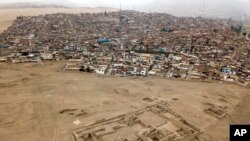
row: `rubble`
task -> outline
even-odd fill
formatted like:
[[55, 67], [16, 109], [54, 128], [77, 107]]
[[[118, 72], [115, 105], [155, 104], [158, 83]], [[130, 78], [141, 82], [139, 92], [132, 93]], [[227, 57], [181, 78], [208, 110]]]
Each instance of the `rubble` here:
[[133, 112], [121, 115], [108, 119], [104, 119], [84, 127], [82, 129], [73, 132], [74, 137], [75, 141], [93, 141], [91, 140], [99, 141], [108, 141], [112, 140], [117, 141], [154, 141], [152, 140], [161, 141], [190, 141], [197, 137], [200, 133], [199, 129], [185, 120], [179, 115], [174, 112], [168, 107], [168, 103], [164, 101], [158, 101], [150, 105], [143, 109]]

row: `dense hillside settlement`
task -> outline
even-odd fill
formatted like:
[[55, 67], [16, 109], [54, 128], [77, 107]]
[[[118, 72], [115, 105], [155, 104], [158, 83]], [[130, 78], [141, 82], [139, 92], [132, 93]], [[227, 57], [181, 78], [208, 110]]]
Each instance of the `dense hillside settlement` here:
[[230, 20], [218, 19], [208, 19], [199, 17], [195, 18], [181, 17], [175, 17], [167, 14], [153, 13], [144, 13], [132, 11], [122, 11], [118, 12], [107, 12], [96, 14], [53, 14], [41, 16], [19, 16], [12, 25], [0, 35], [1, 61], [15, 63], [53, 61], [67, 60], [62, 70], [69, 71], [81, 71], [106, 75], [112, 75], [125, 77], [134, 76], [156, 76], [170, 78], [208, 80], [215, 80], [238, 83], [242, 85], [249, 86], [250, 78], [250, 47], [248, 34], [241, 34], [242, 27]]

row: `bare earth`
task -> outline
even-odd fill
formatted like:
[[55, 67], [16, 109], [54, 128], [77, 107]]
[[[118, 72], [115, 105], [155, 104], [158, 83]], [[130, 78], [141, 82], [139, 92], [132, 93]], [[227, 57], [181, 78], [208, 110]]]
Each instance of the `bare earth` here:
[[[178, 81], [156, 78], [131, 78], [105, 77], [82, 73], [67, 72], [59, 71], [63, 63], [49, 63], [42, 64], [8, 64], [0, 63], [0, 140], [3, 141], [63, 141], [73, 141], [72, 131], [79, 129], [88, 124], [104, 118], [112, 117], [137, 110], [148, 105], [142, 100], [147, 97], [161, 99], [167, 101], [171, 109], [182, 116], [183, 118], [199, 128], [203, 132], [199, 137], [205, 141], [224, 141], [228, 140], [228, 129], [230, 123], [250, 123], [249, 96], [250, 90], [237, 86], [226, 84]], [[226, 106], [228, 115], [224, 118], [220, 120], [204, 112], [205, 107], [204, 103], [211, 103], [217, 105]], [[77, 120], [81, 123], [78, 125], [72, 123]], [[70, 112], [67, 109], [76, 109]]]
[[[87, 74], [61, 71], [62, 63], [49, 63], [42, 64], [8, 64], [0, 63], [0, 141], [73, 141], [72, 132], [96, 121], [106, 118], [111, 118], [115, 116], [139, 110], [146, 107], [147, 103], [143, 99], [148, 98], [165, 100], [173, 111], [179, 114], [186, 120], [198, 128], [202, 131], [199, 138], [205, 141], [224, 141], [229, 140], [229, 124], [250, 124], [250, 90], [238, 86], [226, 84], [193, 82], [168, 80], [157, 78], [133, 78], [103, 77], [91, 74]], [[0, 33], [9, 27], [16, 18], [21, 15], [28, 16], [33, 16], [42, 14], [59, 13], [68, 13], [102, 12], [107, 9], [43, 9], [16, 9], [0, 10]], [[205, 103], [208, 103], [225, 107], [227, 115], [223, 118], [219, 119], [204, 112], [206, 108]], [[151, 119], [152, 122], [158, 122], [157, 119]], [[80, 122], [79, 125], [73, 123], [76, 121]]]
[[7, 29], [8, 27], [12, 25], [12, 23], [16, 18], [18, 16], [35, 16], [47, 14], [62, 13], [70, 13], [74, 14], [83, 13], [95, 13], [107, 11], [117, 11], [117, 9], [107, 8], [77, 8], [73, 9], [61, 8], [27, 8], [25, 9], [0, 9], [0, 33]]

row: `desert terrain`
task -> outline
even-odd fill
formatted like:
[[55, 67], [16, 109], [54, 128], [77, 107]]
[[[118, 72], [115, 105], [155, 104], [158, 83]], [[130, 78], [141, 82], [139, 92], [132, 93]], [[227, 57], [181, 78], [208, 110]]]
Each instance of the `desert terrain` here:
[[70, 13], [74, 14], [83, 13], [95, 13], [107, 11], [117, 11], [117, 9], [107, 8], [101, 8], [103, 7], [97, 8], [89, 8], [85, 7], [87, 8], [73, 8], [75, 9], [67, 8], [36, 8], [10, 9], [0, 9], [0, 33], [7, 29], [10, 25], [11, 26], [13, 21], [15, 20], [17, 16], [35, 16], [47, 14], [62, 13]]
[[[148, 99], [159, 99], [167, 102], [169, 106], [172, 110], [180, 115], [186, 120], [201, 130], [199, 138], [205, 141], [224, 141], [228, 139], [229, 124], [238, 123], [250, 123], [249, 117], [250, 113], [249, 106], [250, 94], [250, 90], [239, 86], [227, 84], [194, 82], [173, 80], [169, 80], [158, 78], [131, 78], [107, 77], [84, 73], [67, 72], [60, 70], [64, 63], [52, 62], [40, 64], [10, 64], [0, 63], [0, 70], [0, 140], [7, 141], [35, 141], [73, 141], [72, 132], [80, 129], [85, 126], [100, 120], [110, 118], [126, 113], [136, 111], [145, 107], [148, 105]], [[225, 117], [219, 119], [205, 112], [207, 104], [219, 105], [225, 108]]]
[[[154, 100], [160, 100], [166, 102], [171, 110], [199, 129], [200, 133], [197, 138], [191, 141], [224, 141], [229, 140], [229, 124], [250, 124], [250, 102], [250, 90], [236, 85], [217, 83], [194, 82], [188, 81], [170, 80], [158, 78], [142, 78], [138, 77], [126, 78], [100, 76], [93, 74], [70, 72], [66, 72], [62, 70], [64, 62], [47, 62], [42, 64], [31, 63], [23, 64], [12, 64], [0, 63], [0, 141], [74, 141], [73, 133], [93, 123], [143, 109], [149, 105]], [[28, 16], [56, 13], [73, 13], [96, 12], [102, 12], [108, 9], [48, 9], [43, 8], [39, 9], [0, 9], [0, 33], [9, 27], [16, 18], [21, 15]], [[223, 117], [219, 118], [215, 115], [205, 112], [209, 106], [221, 107]], [[155, 115], [149, 115], [142, 118], [145, 118], [153, 123], [159, 123], [158, 118], [150, 118]]]

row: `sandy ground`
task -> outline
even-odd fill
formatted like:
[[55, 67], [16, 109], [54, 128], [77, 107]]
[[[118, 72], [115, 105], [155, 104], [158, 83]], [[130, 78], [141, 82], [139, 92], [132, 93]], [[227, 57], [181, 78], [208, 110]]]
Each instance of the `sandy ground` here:
[[[83, 73], [65, 72], [59, 71], [63, 64], [59, 63], [31, 64], [6, 64], [0, 63], [0, 140], [7, 141], [57, 141], [72, 141], [72, 131], [101, 119], [115, 116], [137, 110], [146, 106], [146, 104], [142, 99], [146, 97], [154, 97], [168, 101], [171, 109], [178, 113], [191, 123], [200, 128], [203, 132], [199, 137], [205, 141], [224, 141], [228, 140], [228, 129], [230, 123], [249, 123], [250, 109], [249, 111], [250, 90], [237, 86], [225, 84], [213, 83], [206, 83], [179, 81], [156, 78], [130, 78], [106, 77]], [[219, 105], [226, 106], [229, 114], [226, 118], [220, 120], [204, 112], [204, 103], [211, 103]], [[70, 113], [60, 113], [60, 111], [69, 109], [77, 109]], [[77, 120], [81, 122], [78, 126], [72, 123]], [[77, 116], [80, 113], [85, 113]]]
[[[111, 117], [137, 110], [146, 106], [145, 102], [142, 99], [146, 97], [154, 97], [168, 101], [174, 111], [180, 114], [187, 120], [199, 128], [204, 132], [199, 137], [205, 141], [224, 141], [228, 140], [229, 124], [250, 124], [250, 102], [250, 90], [237, 86], [225, 84], [192, 82], [168, 80], [156, 78], [131, 78], [103, 77], [94, 75], [59, 71], [63, 64], [59, 63], [31, 64], [6, 64], [0, 63], [0, 140], [7, 141], [72, 141], [72, 131], [100, 119]], [[62, 12], [68, 13], [100, 12], [104, 9], [16, 9], [0, 10], [0, 32], [6, 29], [10, 26], [17, 16], [22, 15], [36, 15]], [[229, 114], [226, 118], [219, 120], [212, 116], [204, 113], [204, 103], [210, 103], [218, 105], [227, 106], [227, 111]], [[60, 113], [60, 111], [69, 109], [77, 109], [70, 113]], [[77, 120], [81, 122], [78, 126], [72, 123]]]
[[27, 8], [25, 9], [0, 9], [0, 33], [7, 29], [8, 27], [12, 25], [12, 23], [16, 18], [18, 16], [35, 16], [47, 14], [62, 13], [70, 13], [74, 14], [83, 13], [95, 13], [107, 11], [115, 11], [118, 9], [106, 8], [77, 8], [73, 9], [59, 8]]

